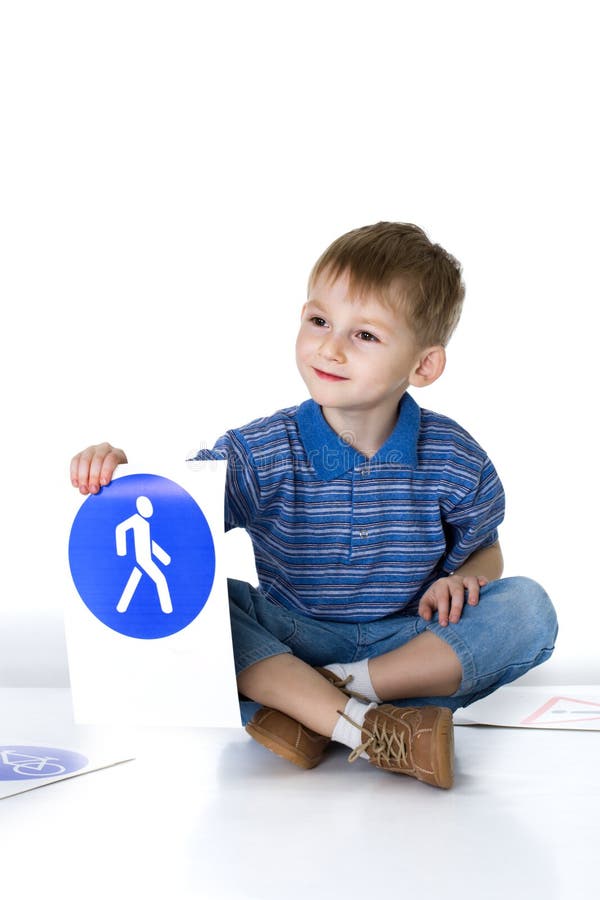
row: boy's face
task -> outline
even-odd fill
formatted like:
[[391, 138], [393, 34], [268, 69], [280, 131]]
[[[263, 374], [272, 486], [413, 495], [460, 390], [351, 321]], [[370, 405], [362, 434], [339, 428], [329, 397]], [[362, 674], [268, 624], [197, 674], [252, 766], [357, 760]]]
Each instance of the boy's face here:
[[419, 364], [420, 352], [414, 335], [400, 312], [395, 312], [385, 306], [372, 293], [358, 299], [351, 299], [347, 274], [343, 274], [331, 283], [322, 275], [311, 284], [308, 301], [303, 308], [301, 324], [296, 345], [297, 365], [312, 397], [324, 409], [352, 412], [380, 411], [385, 419], [395, 414], [397, 405]]

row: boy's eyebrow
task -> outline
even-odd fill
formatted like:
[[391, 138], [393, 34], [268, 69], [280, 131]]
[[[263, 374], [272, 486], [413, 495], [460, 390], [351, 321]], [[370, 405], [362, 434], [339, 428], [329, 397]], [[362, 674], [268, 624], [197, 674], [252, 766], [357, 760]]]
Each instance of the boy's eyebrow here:
[[320, 309], [324, 309], [325, 308], [323, 304], [315, 298], [311, 298], [306, 301], [306, 306], [315, 306]]
[[[356, 320], [362, 325], [376, 330], [389, 332], [394, 330], [391, 324], [372, 317], [361, 318], [359, 313]], [[307, 310], [315, 310], [323, 313], [327, 316], [327, 307], [317, 299], [314, 298], [307, 301], [306, 306]], [[357, 304], [357, 310], [361, 309]]]
[[385, 330], [387, 331], [392, 330], [390, 324], [376, 319], [370, 318], [366, 318], [360, 320], [363, 324], [368, 326], [373, 327], [377, 330]]
[[313, 313], [317, 312], [322, 314], [327, 317], [329, 316], [329, 312], [326, 305], [317, 300], [313, 298], [308, 300], [305, 305], [305, 311]]

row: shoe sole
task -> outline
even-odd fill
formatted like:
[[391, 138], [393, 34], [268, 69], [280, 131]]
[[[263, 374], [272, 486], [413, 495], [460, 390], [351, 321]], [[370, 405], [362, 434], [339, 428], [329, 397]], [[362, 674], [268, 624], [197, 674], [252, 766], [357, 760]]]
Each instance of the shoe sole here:
[[269, 732], [254, 724], [248, 723], [245, 730], [259, 743], [280, 757], [292, 763], [301, 769], [308, 770], [317, 766], [323, 758], [323, 755], [316, 758], [310, 758], [300, 753], [289, 745], [279, 741]]
[[433, 744], [438, 750], [434, 764], [434, 776], [438, 787], [448, 789], [453, 786], [454, 730], [452, 714], [451, 710], [444, 707], [436, 723], [432, 736]]

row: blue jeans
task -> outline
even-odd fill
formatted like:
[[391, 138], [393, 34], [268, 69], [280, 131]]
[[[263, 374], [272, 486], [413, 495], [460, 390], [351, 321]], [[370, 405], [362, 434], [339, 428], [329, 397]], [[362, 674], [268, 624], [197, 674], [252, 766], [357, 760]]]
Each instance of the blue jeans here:
[[[313, 619], [273, 604], [260, 591], [241, 581], [228, 581], [234, 656], [237, 674], [262, 659], [283, 653], [291, 653], [312, 666], [323, 666], [329, 663], [347, 663], [378, 656], [400, 647], [425, 631], [432, 631], [451, 646], [462, 665], [463, 677], [458, 690], [452, 696], [411, 698], [388, 701], [400, 706], [440, 705], [454, 710], [468, 705], [519, 677], [551, 657], [557, 632], [557, 616], [548, 596], [536, 581], [522, 577], [511, 577], [490, 582], [481, 589], [479, 605], [473, 607], [465, 604], [460, 621], [442, 628], [435, 615], [430, 623], [418, 616], [400, 613], [370, 622], [358, 623], [341, 623]], [[258, 704], [242, 701], [242, 721], [247, 722], [258, 708]]]

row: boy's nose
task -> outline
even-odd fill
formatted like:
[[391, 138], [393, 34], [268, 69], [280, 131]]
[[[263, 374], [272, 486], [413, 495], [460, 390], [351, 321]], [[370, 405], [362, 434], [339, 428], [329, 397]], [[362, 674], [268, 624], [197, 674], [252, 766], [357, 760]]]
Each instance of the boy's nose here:
[[338, 335], [330, 334], [326, 336], [321, 345], [320, 352], [326, 358], [332, 360], [340, 361], [344, 360], [346, 355], [344, 345], [344, 340]]

